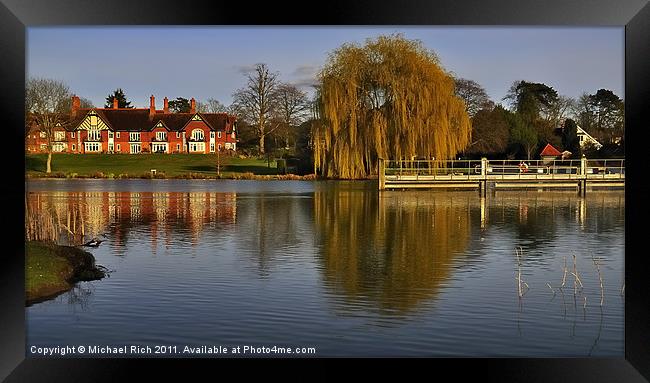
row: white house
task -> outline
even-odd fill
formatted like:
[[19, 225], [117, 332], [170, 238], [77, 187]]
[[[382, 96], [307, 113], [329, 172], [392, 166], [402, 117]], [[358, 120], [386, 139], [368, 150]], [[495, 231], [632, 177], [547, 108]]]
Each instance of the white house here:
[[580, 147], [583, 148], [587, 144], [592, 144], [597, 150], [601, 148], [603, 145], [599, 143], [596, 139], [589, 134], [583, 129], [580, 126], [576, 125], [577, 129], [577, 136], [579, 140]]

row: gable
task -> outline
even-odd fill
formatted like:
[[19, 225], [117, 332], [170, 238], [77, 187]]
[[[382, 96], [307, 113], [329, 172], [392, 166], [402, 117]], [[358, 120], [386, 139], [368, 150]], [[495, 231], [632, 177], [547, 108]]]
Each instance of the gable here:
[[152, 130], [160, 129], [164, 129], [168, 131], [170, 131], [170, 130], [163, 121], [159, 121], [153, 126]]
[[79, 125], [76, 129], [83, 130], [112, 130], [108, 125], [93, 109], [86, 114], [85, 118], [81, 121]]
[[197, 113], [188, 120], [181, 129], [186, 131], [195, 129], [214, 130], [208, 122], [201, 116]]

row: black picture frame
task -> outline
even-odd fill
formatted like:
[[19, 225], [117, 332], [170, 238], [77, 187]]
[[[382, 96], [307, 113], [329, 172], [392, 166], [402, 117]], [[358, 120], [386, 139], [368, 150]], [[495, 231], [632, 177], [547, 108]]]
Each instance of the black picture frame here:
[[[643, 175], [648, 173], [642, 154], [648, 150], [648, 124], [641, 114], [649, 112], [650, 88], [650, 6], [646, 0], [592, 0], [564, 1], [508, 0], [494, 1], [466, 0], [377, 2], [368, 0], [327, 2], [316, 5], [313, 12], [305, 3], [298, 6], [300, 17], [296, 17], [294, 6], [274, 3], [255, 13], [248, 2], [213, 3], [204, 1], [178, 2], [159, 0], [87, 2], [82, 0], [50, 1], [0, 0], [0, 34], [2, 58], [0, 65], [2, 132], [8, 140], [2, 151], [4, 168], [0, 194], [8, 201], [2, 210], [5, 214], [4, 262], [0, 270], [0, 316], [0, 377], [9, 382], [36, 381], [108, 381], [131, 380], [133, 371], [144, 370], [145, 374], [165, 375], [176, 370], [198, 378], [197, 368], [206, 369], [209, 376], [217, 376], [213, 369], [235, 364], [237, 369], [248, 368], [241, 360], [200, 361], [183, 359], [170, 360], [114, 359], [25, 359], [24, 260], [24, 147], [19, 143], [23, 139], [26, 28], [32, 26], [81, 25], [381, 25], [472, 25], [625, 26], [625, 98], [627, 155], [626, 216], [626, 235], [625, 358], [615, 359], [592, 358], [550, 359], [424, 359], [418, 364], [439, 377], [449, 376], [461, 381], [478, 374], [480, 381], [572, 382], [643, 382], [650, 378], [650, 327], [648, 287], [644, 280], [650, 275], [645, 256], [646, 225], [643, 218], [650, 216], [646, 199], [650, 194]], [[393, 370], [385, 362], [366, 370], [367, 360], [357, 360], [347, 367], [362, 368], [365, 375]], [[266, 366], [287, 366], [286, 360], [266, 360]]]

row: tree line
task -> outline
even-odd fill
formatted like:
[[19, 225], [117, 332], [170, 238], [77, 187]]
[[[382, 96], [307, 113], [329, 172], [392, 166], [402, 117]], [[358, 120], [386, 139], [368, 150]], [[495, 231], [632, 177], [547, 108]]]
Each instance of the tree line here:
[[[473, 139], [463, 154], [470, 157], [488, 156], [490, 158], [521, 158], [530, 159], [537, 155], [548, 142], [561, 151], [565, 150], [571, 152], [573, 158], [579, 158], [584, 154], [590, 157], [624, 156], [624, 101], [610, 90], [600, 88], [593, 94], [585, 93], [577, 99], [559, 95], [554, 88], [545, 84], [520, 80], [513, 83], [504, 99], [506, 106], [492, 102], [482, 87], [472, 80], [458, 79], [456, 83], [456, 94], [465, 100], [466, 109], [472, 120], [473, 132]], [[597, 140], [604, 146], [597, 148], [590, 144], [580, 145], [577, 134], [578, 125]]]

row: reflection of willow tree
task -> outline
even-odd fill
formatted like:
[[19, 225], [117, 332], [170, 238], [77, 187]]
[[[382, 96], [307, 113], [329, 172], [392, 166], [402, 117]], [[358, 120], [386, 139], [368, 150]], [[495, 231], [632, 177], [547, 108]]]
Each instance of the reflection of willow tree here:
[[255, 249], [250, 254], [255, 257], [259, 275], [268, 276], [274, 262], [283, 256], [294, 256], [300, 248], [311, 247], [311, 244], [304, 244], [309, 239], [301, 234], [302, 228], [308, 228], [309, 223], [310, 200], [299, 196], [283, 196], [260, 194], [253, 197], [238, 200], [239, 219], [237, 223], [239, 228], [238, 232], [243, 234], [237, 236], [238, 248], [247, 249]]
[[388, 310], [402, 314], [415, 309], [424, 301], [435, 296], [441, 283], [449, 277], [454, 258], [465, 250], [470, 238], [470, 201], [452, 199], [450, 194], [386, 193], [378, 197], [376, 193], [365, 193], [354, 191], [338, 190], [338, 192], [316, 192], [314, 201], [317, 238], [322, 249], [320, 256], [324, 266], [324, 278], [327, 286], [352, 301], [367, 300], [372, 304], [378, 305], [380, 310]]

